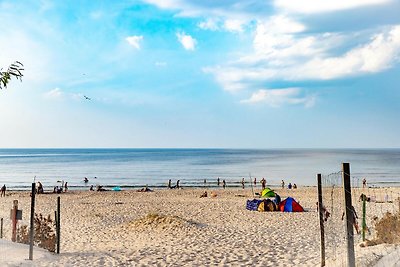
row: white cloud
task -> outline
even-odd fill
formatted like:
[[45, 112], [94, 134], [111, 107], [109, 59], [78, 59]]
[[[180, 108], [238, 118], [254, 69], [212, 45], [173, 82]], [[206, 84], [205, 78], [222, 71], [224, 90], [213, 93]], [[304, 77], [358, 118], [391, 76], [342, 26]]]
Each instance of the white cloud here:
[[371, 42], [359, 47], [354, 48], [341, 56], [335, 57], [317, 58], [309, 60], [304, 66], [299, 75], [292, 71], [292, 79], [301, 79], [300, 75], [303, 76], [315, 79], [331, 79], [367, 73], [376, 73], [390, 68], [393, 64], [398, 62], [400, 58], [400, 25], [399, 25], [392, 28], [390, 31], [381, 33], [374, 36], [371, 40]]
[[261, 89], [253, 93], [249, 99], [243, 100], [242, 99], [241, 103], [254, 104], [259, 103], [263, 103], [268, 105], [272, 107], [279, 107], [286, 104], [295, 105], [301, 104], [307, 106], [305, 107], [310, 107], [314, 105], [315, 101], [315, 96], [303, 96], [305, 97], [300, 96], [301, 92], [300, 88], [286, 88], [284, 89]]
[[85, 99], [83, 94], [81, 93], [72, 93], [66, 92], [61, 89], [57, 87], [57, 88], [51, 90], [46, 92], [43, 94], [44, 98], [51, 100], [67, 100], [82, 101]]
[[54, 88], [56, 89], [53, 89], [45, 93], [44, 92], [44, 97], [50, 99], [63, 99], [65, 95], [63, 91], [59, 88]]
[[268, 1], [250, 0], [243, 1], [241, 0], [217, 1], [180, 0], [143, 0], [146, 2], [156, 6], [159, 8], [170, 10], [176, 12], [175, 16], [182, 17], [187, 17], [204, 18], [204, 20], [197, 25], [201, 29], [214, 31], [223, 29], [232, 32], [240, 32], [244, 31], [244, 27], [249, 25], [256, 20], [264, 18], [273, 12], [271, 5]]
[[384, 30], [374, 36], [364, 44], [350, 49], [340, 55], [332, 56], [333, 49], [343, 37], [335, 34], [324, 34], [317, 36], [311, 36], [297, 37], [296, 35], [286, 34], [281, 35], [268, 32], [262, 24], [258, 29], [254, 41], [254, 53], [242, 57], [225, 65], [203, 69], [209, 73], [213, 73], [217, 81], [228, 91], [235, 91], [253, 87], [253, 85], [274, 80], [299, 81], [310, 80], [327, 80], [378, 72], [385, 70], [400, 60], [400, 25]]
[[293, 13], [301, 13], [308, 14], [325, 12], [329, 12], [349, 9], [353, 9], [366, 6], [376, 5], [380, 5], [391, 2], [393, 0], [338, 0], [334, 1], [320, 0], [295, 0], [297, 1], [289, 0], [275, 0], [273, 4], [277, 7]]
[[243, 27], [246, 22], [246, 21], [235, 19], [226, 19], [224, 23], [224, 28], [229, 31], [234, 32], [243, 32]]
[[215, 19], [210, 18], [206, 20], [199, 23], [198, 26], [200, 28], [204, 30], [208, 30], [215, 31], [219, 29], [218, 22], [219, 24], [219, 21]]
[[177, 33], [176, 35], [179, 41], [186, 50], [195, 50], [195, 47], [197, 42], [194, 38], [189, 35], [187, 35], [183, 32], [181, 33]]
[[130, 36], [126, 38], [126, 40], [130, 45], [139, 50], [141, 48], [140, 45], [141, 41], [143, 40], [143, 36]]

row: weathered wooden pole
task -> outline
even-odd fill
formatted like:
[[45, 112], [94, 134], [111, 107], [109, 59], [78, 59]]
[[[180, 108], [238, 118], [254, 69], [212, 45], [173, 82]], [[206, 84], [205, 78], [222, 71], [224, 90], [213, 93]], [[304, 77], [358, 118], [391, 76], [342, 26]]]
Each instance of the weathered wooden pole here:
[[321, 174], [317, 174], [318, 194], [318, 208], [319, 214], [320, 234], [320, 250], [321, 262], [321, 266], [325, 266], [325, 245], [324, 226], [324, 221], [323, 214], [324, 210], [322, 199], [322, 189]]
[[342, 163], [342, 174], [343, 182], [345, 209], [346, 225], [347, 237], [346, 235], [347, 243], [347, 267], [355, 267], [355, 262], [354, 241], [353, 221], [355, 220], [352, 206], [351, 191], [350, 163]]
[[0, 223], [0, 238], [3, 238], [3, 218], [1, 218]]
[[61, 253], [60, 252], [60, 221], [60, 196], [58, 196], [57, 199], [57, 219], [56, 224], [57, 246], [57, 254]]
[[11, 211], [12, 230], [12, 235], [11, 240], [14, 242], [16, 242], [17, 224], [17, 218], [18, 204], [18, 200], [14, 200], [13, 203], [13, 207]]
[[29, 256], [29, 260], [33, 260], [33, 253], [34, 235], [34, 224], [35, 206], [35, 196], [36, 190], [35, 183], [32, 183], [31, 198], [31, 207], [30, 226], [30, 237]]

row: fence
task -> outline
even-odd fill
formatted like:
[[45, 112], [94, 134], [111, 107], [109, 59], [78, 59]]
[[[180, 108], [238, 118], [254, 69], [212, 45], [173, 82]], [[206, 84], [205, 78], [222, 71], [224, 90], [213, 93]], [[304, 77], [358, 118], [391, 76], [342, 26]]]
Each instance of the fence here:
[[[382, 255], [391, 255], [389, 266], [394, 262], [400, 263], [400, 251], [398, 246], [386, 244], [399, 242], [400, 229], [398, 217], [389, 217], [388, 213], [393, 214], [399, 214], [400, 202], [400, 192], [399, 188], [379, 188], [363, 183], [364, 178], [350, 175], [350, 169], [346, 170], [343, 164], [343, 170], [338, 172], [325, 175], [319, 175], [319, 179], [321, 183], [321, 200], [322, 200], [321, 237], [321, 266], [344, 266], [372, 266], [377, 263]], [[351, 186], [349, 189], [344, 189], [344, 182], [347, 178]], [[347, 228], [346, 211], [347, 211], [350, 220]], [[354, 209], [355, 222], [352, 221], [353, 212], [352, 205]], [[347, 204], [349, 205], [346, 210], [346, 197], [348, 197]]]
[[[20, 243], [30, 244], [31, 245], [26, 247], [26, 255], [21, 255], [22, 259], [33, 259], [33, 245], [47, 249], [50, 251], [59, 253], [60, 249], [59, 241], [60, 235], [60, 197], [55, 195], [54, 207], [58, 210], [46, 210], [42, 208], [40, 195], [33, 194], [29, 195], [25, 193], [18, 196], [6, 197], [1, 206], [0, 213], [2, 229], [0, 226], [0, 235], [2, 239], [0, 243], [0, 262], [9, 262], [8, 255], [11, 246], [9, 242], [4, 242], [4, 240], [11, 240]], [[14, 234], [12, 218], [19, 218], [15, 221], [16, 229], [16, 233]], [[35, 198], [36, 200], [38, 205], [35, 205]], [[15, 209], [10, 210], [14, 205]], [[19, 201], [14, 199], [19, 197]], [[10, 204], [7, 208], [6, 204]], [[35, 210], [31, 209], [35, 206]], [[19, 213], [15, 211], [19, 209]], [[30, 231], [33, 227], [34, 231]]]

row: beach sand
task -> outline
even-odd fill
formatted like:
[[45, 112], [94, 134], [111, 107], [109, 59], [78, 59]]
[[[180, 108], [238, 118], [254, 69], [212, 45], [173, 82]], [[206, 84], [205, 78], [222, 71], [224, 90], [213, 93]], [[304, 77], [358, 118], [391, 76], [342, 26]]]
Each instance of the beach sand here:
[[[292, 196], [305, 208], [306, 212], [300, 213], [272, 212], [259, 212], [246, 210], [246, 199], [252, 199], [252, 189], [207, 189], [208, 196], [204, 198], [199, 197], [206, 189], [191, 189], [157, 190], [155, 192], [115, 191], [96, 192], [82, 191], [73, 191], [61, 194], [61, 253], [33, 261], [31, 266], [316, 266], [320, 266], [319, 221], [316, 206], [317, 195], [315, 187], [301, 187], [295, 190], [276, 189], [283, 199], [288, 196]], [[23, 210], [23, 219], [19, 224], [29, 224], [30, 204], [29, 192], [11, 192], [4, 198], [0, 198], [0, 217], [4, 217], [4, 233], [5, 239], [11, 240], [11, 230], [9, 216], [13, 200], [18, 198], [19, 208]], [[395, 246], [380, 245], [361, 249], [357, 245], [357, 262], [377, 262], [382, 255], [395, 251]], [[43, 194], [36, 197], [36, 212], [54, 217], [57, 194]], [[366, 259], [373, 249], [375, 258]], [[7, 255], [2, 254], [0, 260], [7, 261]], [[28, 252], [20, 257], [27, 259]], [[216, 196], [210, 197], [213, 192]]]

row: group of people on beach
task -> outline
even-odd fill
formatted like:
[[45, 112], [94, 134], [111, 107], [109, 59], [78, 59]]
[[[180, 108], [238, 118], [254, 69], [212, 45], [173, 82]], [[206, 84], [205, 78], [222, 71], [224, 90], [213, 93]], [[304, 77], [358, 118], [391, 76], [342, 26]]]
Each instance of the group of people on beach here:
[[180, 189], [180, 180], [177, 180], [176, 185], [174, 186], [172, 186], [172, 181], [173, 180], [169, 179], [168, 184], [168, 188], [171, 189]]
[[[61, 184], [60, 186], [58, 185], [53, 187], [53, 193], [58, 193], [67, 192], [68, 190], [68, 182], [64, 182], [62, 179], [62, 181], [57, 181], [62, 183]], [[44, 189], [43, 184], [39, 181], [35, 183], [35, 194], [44, 194]]]
[[[217, 179], [217, 185], [219, 188], [222, 184], [222, 187], [225, 189], [227, 187], [227, 183], [225, 179], [222, 179], [222, 182], [219, 176]], [[261, 185], [262, 190], [264, 190], [266, 188], [267, 184], [266, 180], [263, 176], [262, 178], [259, 182]], [[287, 187], [289, 189], [296, 189], [297, 187], [297, 185], [295, 184], [289, 183]], [[240, 183], [243, 190], [244, 188], [245, 190], [245, 183], [246, 185], [245, 179], [243, 176]], [[254, 177], [253, 182], [253, 183], [256, 188], [257, 184], [257, 179], [258, 178]], [[281, 183], [282, 189], [286, 188], [285, 187], [285, 183], [283, 179]], [[171, 188], [171, 180], [170, 181], [169, 179], [168, 188]], [[207, 183], [207, 179], [204, 179], [204, 185], [208, 184]]]

